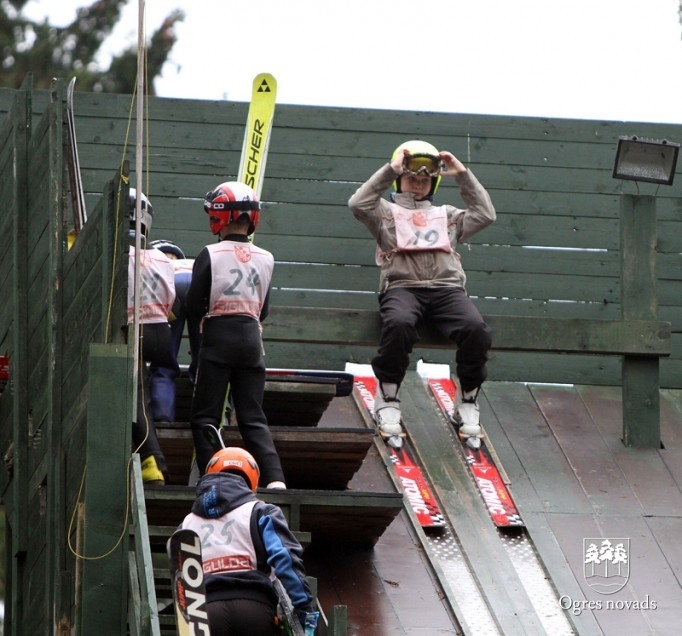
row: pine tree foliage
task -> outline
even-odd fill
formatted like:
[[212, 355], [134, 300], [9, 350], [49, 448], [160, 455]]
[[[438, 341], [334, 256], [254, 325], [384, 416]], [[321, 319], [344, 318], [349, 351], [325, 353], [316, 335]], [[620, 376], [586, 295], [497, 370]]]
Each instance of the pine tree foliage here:
[[[19, 88], [28, 73], [32, 73], [34, 88], [49, 88], [51, 80], [56, 77], [67, 79], [77, 77], [77, 90], [96, 92], [133, 93], [136, 83], [137, 51], [135, 46], [114, 57], [108, 69], [100, 68], [95, 59], [105, 39], [109, 36], [120, 19], [122, 10], [130, 0], [98, 0], [78, 9], [75, 21], [64, 27], [52, 26], [47, 19], [39, 23], [26, 19], [22, 14], [28, 0], [0, 0], [0, 87]], [[159, 75], [176, 41], [173, 26], [184, 19], [183, 11], [173, 9], [147, 42], [147, 72], [148, 94], [154, 94], [153, 79]]]

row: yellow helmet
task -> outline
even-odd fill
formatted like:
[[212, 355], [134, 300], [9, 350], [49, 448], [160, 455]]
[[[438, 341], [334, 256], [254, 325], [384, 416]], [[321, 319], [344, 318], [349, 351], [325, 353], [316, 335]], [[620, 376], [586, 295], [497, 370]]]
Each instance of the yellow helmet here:
[[[419, 140], [411, 140], [401, 144], [395, 150], [391, 158], [392, 161], [402, 154], [404, 150], [408, 150], [409, 154], [406, 158], [405, 163], [405, 172], [417, 174], [425, 174], [431, 177], [431, 188], [428, 196], [433, 196], [437, 189], [441, 179], [440, 174], [442, 163], [439, 157], [439, 151], [431, 144], [427, 142]], [[394, 181], [393, 185], [396, 192], [401, 192], [400, 187], [400, 177]]]

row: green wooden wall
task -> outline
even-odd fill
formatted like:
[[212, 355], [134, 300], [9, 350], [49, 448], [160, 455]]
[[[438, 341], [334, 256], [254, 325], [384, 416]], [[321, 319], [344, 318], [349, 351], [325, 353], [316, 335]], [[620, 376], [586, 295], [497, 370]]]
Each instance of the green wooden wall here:
[[[33, 94], [29, 89], [5, 93], [8, 114], [0, 122], [0, 297], [0, 351], [10, 359], [10, 383], [0, 397], [0, 448], [6, 460], [0, 472], [0, 491], [7, 522], [6, 603], [6, 634], [44, 634], [73, 629], [79, 576], [83, 575], [84, 564], [74, 557], [83, 536], [89, 537], [88, 512], [82, 508], [81, 487], [86, 484], [87, 414], [88, 404], [89, 350], [92, 343], [120, 343], [120, 327], [126, 320], [125, 310], [127, 279], [127, 218], [117, 212], [112, 182], [113, 172], [101, 184], [97, 205], [92, 204], [90, 220], [71, 250], [67, 250], [66, 232], [70, 222], [65, 165], [63, 85], [57, 82], [52, 93], [40, 93], [38, 112], [32, 110]], [[128, 443], [118, 453], [130, 456], [130, 407], [123, 413], [116, 403], [127, 405], [128, 393], [107, 396], [109, 425], [128, 433]], [[120, 529], [125, 527], [125, 502], [123, 497], [116, 511]], [[107, 464], [116, 460], [105, 456], [96, 459]], [[121, 542], [117, 555], [125, 553], [126, 542]], [[120, 569], [115, 583], [121, 590]], [[121, 492], [126, 493], [124, 470]]]
[[[612, 170], [618, 136], [627, 135], [682, 141], [682, 126], [611, 122], [309, 107], [278, 104], [263, 189], [264, 211], [255, 242], [276, 254], [275, 304], [375, 309], [378, 272], [373, 263], [374, 247], [363, 226], [353, 219], [345, 203], [358, 185], [385, 161], [399, 143], [410, 138], [423, 138], [460, 156], [489, 190], [498, 211], [498, 220], [460, 250], [469, 279], [468, 288], [484, 314], [499, 315], [618, 319], [622, 317], [619, 212], [621, 193], [655, 196], [658, 223], [657, 272], [658, 320], [672, 322], [672, 355], [661, 362], [662, 387], [682, 387], [682, 317], [679, 288], [682, 271], [682, 178], [670, 187], [613, 180]], [[212, 239], [201, 203], [204, 193], [222, 181], [236, 178], [247, 110], [247, 104], [158, 98], [149, 100], [143, 188], [151, 198], [155, 212], [152, 237], [176, 241], [191, 256]], [[131, 96], [76, 94], [76, 119], [80, 152], [89, 208], [95, 204], [103, 185], [124, 158], [134, 163], [135, 124], [128, 119], [135, 110]], [[490, 366], [490, 379], [598, 384], [620, 384], [621, 364], [619, 358], [494, 351]], [[313, 358], [299, 345], [273, 343], [268, 349], [269, 366], [338, 366], [345, 359], [367, 361], [373, 348], [322, 348]], [[456, 187], [443, 180], [436, 201], [460, 203]], [[445, 352], [419, 351], [415, 354], [443, 363], [452, 357]], [[8, 95], [0, 90], [0, 105]]]
[[[628, 134], [682, 141], [682, 126], [325, 108], [278, 105], [263, 191], [264, 213], [255, 241], [276, 254], [275, 306], [375, 309], [378, 276], [372, 241], [347, 209], [348, 196], [408, 138], [423, 138], [460, 156], [488, 188], [498, 209], [498, 221], [461, 250], [471, 293], [485, 315], [618, 320], [624, 317], [621, 279], [621, 193], [654, 196], [657, 222], [655, 292], [654, 318], [672, 323], [672, 355], [660, 363], [662, 387], [682, 387], [682, 316], [679, 291], [682, 274], [682, 178], [671, 187], [617, 181], [610, 178], [617, 137]], [[112, 590], [120, 580], [121, 554], [118, 550], [115, 570], [100, 560], [89, 573], [89, 560], [78, 562], [67, 544], [77, 536], [71, 521], [88, 457], [90, 434], [107, 430], [100, 413], [112, 413], [111, 426], [129, 427], [130, 395], [89, 396], [90, 373], [107, 367], [126, 368], [117, 338], [125, 317], [126, 218], [118, 207], [112, 179], [128, 160], [135, 175], [134, 105], [130, 96], [76, 93], [76, 122], [89, 219], [71, 251], [66, 249], [66, 234], [71, 225], [63, 140], [63, 84], [57, 83], [53, 92], [0, 90], [0, 352], [10, 355], [12, 386], [0, 396], [0, 449], [10, 460], [0, 472], [0, 493], [6, 509], [13, 633], [49, 633], [54, 619], [73, 629], [78, 605], [76, 578], [98, 580], [108, 571], [115, 573], [105, 584]], [[174, 240], [192, 257], [212, 239], [201, 203], [204, 193], [222, 181], [236, 178], [248, 105], [240, 103], [150, 99], [142, 189], [151, 197], [155, 211], [152, 237]], [[493, 351], [490, 379], [620, 385], [622, 364], [619, 356], [516, 352], [507, 348]], [[375, 349], [369, 345], [309, 345], [289, 342], [269, 342], [267, 348], [268, 366], [341, 367], [345, 360], [367, 361]], [[443, 181], [436, 201], [459, 202], [457, 188]], [[452, 352], [432, 349], [416, 352], [433, 361], [450, 361]], [[112, 474], [121, 477], [120, 462], [130, 444], [110, 457]], [[112, 345], [117, 351], [97, 350], [96, 365], [89, 365], [92, 343]], [[86, 528], [84, 547], [109, 545]], [[113, 538], [118, 516], [100, 519]], [[102, 494], [93, 482], [85, 484], [86, 498]], [[117, 375], [115, 387], [128, 386]]]

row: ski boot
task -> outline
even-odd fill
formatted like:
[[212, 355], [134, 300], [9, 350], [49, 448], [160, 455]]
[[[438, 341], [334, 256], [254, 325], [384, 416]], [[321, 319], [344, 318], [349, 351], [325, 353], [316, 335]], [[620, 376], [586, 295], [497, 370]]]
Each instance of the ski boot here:
[[479, 389], [463, 393], [461, 401], [457, 408], [457, 419], [459, 423], [458, 435], [467, 446], [473, 450], [479, 450], [481, 445], [481, 440], [483, 435], [479, 420], [479, 408], [477, 402], [477, 397]]
[[393, 384], [385, 384], [379, 383], [375, 398], [374, 407], [374, 415], [377, 425], [378, 431], [384, 441], [393, 448], [400, 449], [403, 445], [405, 434], [400, 423], [401, 417], [399, 402], [397, 395], [397, 385]]

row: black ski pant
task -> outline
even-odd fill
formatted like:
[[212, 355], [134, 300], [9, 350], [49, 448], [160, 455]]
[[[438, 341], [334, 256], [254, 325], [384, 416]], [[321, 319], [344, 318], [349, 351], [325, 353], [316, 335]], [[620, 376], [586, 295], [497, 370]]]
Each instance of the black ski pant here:
[[171, 354], [171, 332], [169, 324], [165, 323], [145, 323], [140, 325], [139, 356], [137, 410], [136, 422], [133, 423], [133, 432], [132, 436], [134, 447], [139, 449], [140, 456], [143, 461], [151, 455], [155, 457], [157, 465], [168, 481], [169, 476], [166, 461], [158, 440], [152, 414], [149, 364], [156, 364], [160, 366], [167, 366], [172, 365], [173, 361]]
[[262, 406], [266, 373], [260, 323], [254, 319], [246, 316], [219, 316], [209, 318], [204, 321], [201, 347], [199, 351], [197, 371], [192, 407], [191, 424], [198, 468], [202, 476], [214, 450], [205, 437], [203, 429], [207, 423], [219, 428], [222, 419], [228, 386], [230, 387], [238, 427], [247, 449], [255, 458], [260, 468], [261, 482], [265, 485], [273, 481], [285, 481], [282, 468]]
[[207, 609], [210, 633], [217, 636], [274, 636], [280, 632], [276, 628], [276, 608], [270, 604], [249, 599], [212, 600], [207, 603]]
[[401, 384], [409, 364], [409, 357], [415, 344], [418, 340], [417, 325], [424, 321], [457, 346], [455, 358], [457, 375], [463, 392], [478, 388], [487, 379], [486, 364], [492, 340], [491, 331], [476, 307], [462, 287], [441, 287], [437, 288], [393, 288], [379, 295], [379, 300], [382, 325], [378, 352], [371, 362], [374, 372], [379, 382]]

